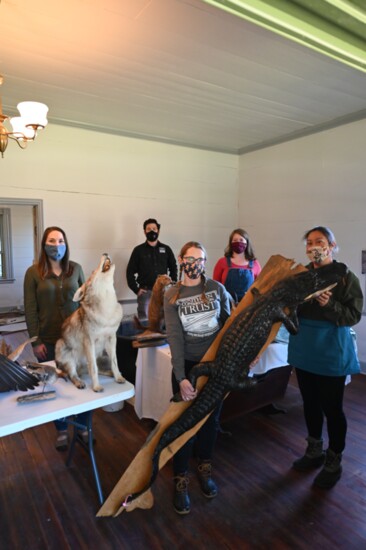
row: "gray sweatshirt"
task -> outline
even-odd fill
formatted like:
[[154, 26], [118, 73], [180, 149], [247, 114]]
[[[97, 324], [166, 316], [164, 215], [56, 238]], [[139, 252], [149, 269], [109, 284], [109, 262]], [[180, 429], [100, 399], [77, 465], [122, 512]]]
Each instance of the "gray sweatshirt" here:
[[170, 346], [172, 358], [172, 365], [175, 376], [178, 381], [185, 378], [185, 360], [195, 361], [199, 362], [214, 340], [217, 334], [230, 314], [230, 307], [229, 296], [223, 284], [208, 278], [205, 291], [208, 302], [204, 302], [202, 298], [202, 283], [195, 286], [187, 286], [181, 285], [179, 297], [173, 305], [169, 301], [177, 293], [177, 285], [172, 286], [166, 291], [164, 299], [164, 315], [168, 342]]

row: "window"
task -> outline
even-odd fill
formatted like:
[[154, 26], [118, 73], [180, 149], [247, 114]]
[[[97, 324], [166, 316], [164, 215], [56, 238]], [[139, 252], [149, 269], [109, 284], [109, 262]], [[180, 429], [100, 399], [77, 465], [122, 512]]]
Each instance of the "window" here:
[[12, 246], [11, 237], [11, 225], [10, 208], [0, 208], [0, 283], [8, 283], [14, 280], [13, 277]]

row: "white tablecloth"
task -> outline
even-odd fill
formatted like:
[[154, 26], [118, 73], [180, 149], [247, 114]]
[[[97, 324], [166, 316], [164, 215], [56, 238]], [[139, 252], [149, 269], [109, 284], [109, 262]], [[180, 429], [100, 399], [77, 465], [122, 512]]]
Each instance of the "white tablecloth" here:
[[135, 400], [135, 411], [139, 418], [151, 418], [158, 421], [167, 408], [169, 404], [172, 394], [171, 372], [172, 370], [170, 349], [168, 344], [156, 347], [139, 348], [136, 363]]
[[283, 343], [271, 343], [268, 347], [263, 353], [260, 358], [257, 364], [251, 369], [250, 373], [253, 377], [253, 375], [259, 375], [264, 374], [272, 369], [284, 366], [288, 364], [287, 359], [288, 349], [288, 345]]
[[[139, 418], [150, 418], [158, 421], [169, 405], [170, 400], [172, 396], [171, 373], [171, 356], [168, 344], [162, 346], [142, 348], [139, 349], [136, 364], [135, 401], [135, 411]], [[269, 346], [262, 355], [258, 363], [251, 371], [254, 375], [262, 374], [274, 368], [287, 365], [287, 344], [279, 343], [274, 343]]]

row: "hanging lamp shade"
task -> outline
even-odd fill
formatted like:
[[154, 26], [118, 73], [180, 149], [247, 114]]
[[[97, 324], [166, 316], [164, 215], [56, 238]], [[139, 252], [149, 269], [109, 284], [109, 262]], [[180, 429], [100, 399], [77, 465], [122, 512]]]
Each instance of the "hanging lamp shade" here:
[[24, 126], [30, 126], [38, 128], [43, 128], [48, 124], [47, 115], [48, 109], [47, 105], [37, 102], [29, 101], [25, 101], [18, 104], [17, 107], [20, 113], [21, 117], [24, 121]]
[[[47, 116], [48, 110], [48, 106], [42, 103], [30, 101], [21, 102], [17, 105], [20, 116], [10, 118], [2, 112], [2, 102], [0, 97], [0, 153], [3, 158], [9, 139], [16, 142], [21, 149], [25, 149], [30, 141], [34, 141], [37, 135], [37, 131], [44, 128], [48, 123]], [[13, 131], [9, 131], [3, 124], [8, 119]], [[0, 87], [3, 82], [3, 77], [0, 73]]]

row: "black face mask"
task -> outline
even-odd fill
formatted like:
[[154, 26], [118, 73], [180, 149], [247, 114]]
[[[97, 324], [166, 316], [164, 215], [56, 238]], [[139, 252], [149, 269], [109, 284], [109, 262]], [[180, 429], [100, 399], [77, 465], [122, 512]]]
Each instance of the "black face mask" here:
[[158, 233], [154, 231], [148, 231], [150, 232], [146, 233], [146, 237], [149, 242], [155, 242], [158, 238]]

